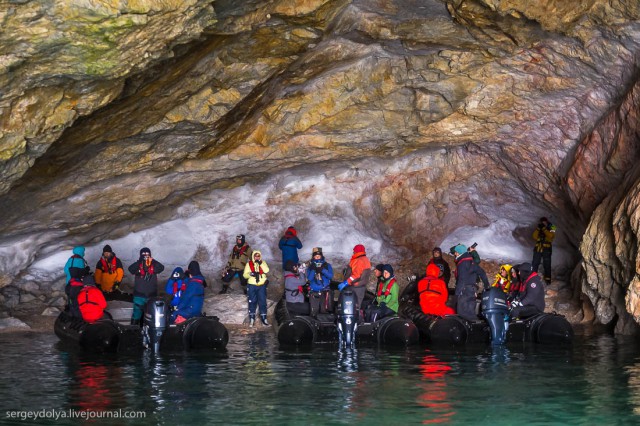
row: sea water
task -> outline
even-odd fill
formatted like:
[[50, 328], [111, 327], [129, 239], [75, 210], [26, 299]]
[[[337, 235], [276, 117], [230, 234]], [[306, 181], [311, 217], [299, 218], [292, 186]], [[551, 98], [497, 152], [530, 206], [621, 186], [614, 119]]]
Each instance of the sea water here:
[[315, 347], [310, 350], [289, 350], [280, 348], [271, 328], [247, 334], [232, 332], [227, 350], [215, 353], [199, 352], [112, 354], [91, 354], [61, 342], [51, 333], [9, 333], [0, 335], [0, 357], [2, 369], [0, 384], [0, 424], [75, 424], [242, 425], [246, 424], [301, 425], [364, 424], [368, 425], [457, 424], [490, 425], [611, 425], [640, 424], [640, 344], [635, 339], [602, 335], [580, 335], [569, 345], [510, 344], [503, 347], [434, 348], [425, 345], [402, 349], [361, 346], [353, 350], [340, 350], [334, 345]]

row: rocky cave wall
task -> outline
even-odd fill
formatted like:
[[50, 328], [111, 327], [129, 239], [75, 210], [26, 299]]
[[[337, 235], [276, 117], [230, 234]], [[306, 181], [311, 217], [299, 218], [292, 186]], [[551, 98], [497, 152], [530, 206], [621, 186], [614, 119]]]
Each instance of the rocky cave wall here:
[[[303, 179], [328, 173], [340, 189], [345, 181], [362, 182], [362, 188], [343, 195], [352, 206], [357, 224], [383, 240], [380, 250], [405, 256], [424, 252], [462, 225], [486, 226], [505, 217], [525, 226], [542, 214], [550, 214], [583, 258], [575, 284], [594, 308], [596, 319], [627, 333], [640, 318], [635, 203], [640, 15], [638, 2], [593, 0], [578, 3], [513, 0], [268, 1], [104, 2], [34, 0], [0, 5], [0, 169], [1, 285], [7, 287], [60, 286], [60, 281], [31, 283], [30, 264], [75, 244], [95, 244], [174, 219], [185, 202], [211, 208], [209, 193], [230, 194], [232, 189], [294, 172]], [[283, 203], [310, 203], [313, 198], [303, 191], [284, 197], [275, 188], [268, 200]], [[273, 212], [264, 227], [288, 219]]]

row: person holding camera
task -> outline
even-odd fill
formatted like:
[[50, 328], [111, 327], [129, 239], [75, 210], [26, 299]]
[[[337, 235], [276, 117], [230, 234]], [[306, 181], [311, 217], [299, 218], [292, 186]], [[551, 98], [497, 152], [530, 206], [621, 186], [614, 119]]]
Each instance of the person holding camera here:
[[244, 233], [236, 236], [236, 243], [233, 248], [231, 254], [222, 274], [223, 287], [218, 294], [224, 294], [228, 292], [231, 281], [236, 277], [238, 277], [242, 288], [243, 288], [244, 294], [247, 294], [247, 282], [243, 275], [244, 273], [245, 267], [249, 260], [249, 255], [251, 252], [251, 247], [246, 242]]
[[152, 258], [150, 249], [145, 247], [140, 250], [140, 255], [139, 259], [128, 267], [128, 271], [134, 276], [133, 303], [133, 310], [131, 320], [131, 325], [140, 325], [142, 318], [145, 304], [149, 298], [157, 296], [158, 292], [158, 276], [164, 269], [164, 265]]
[[455, 273], [456, 281], [456, 285], [455, 294], [457, 298], [457, 305], [456, 310], [458, 315], [468, 320], [473, 321], [477, 319], [476, 310], [476, 281], [479, 277], [485, 288], [489, 288], [489, 283], [486, 273], [479, 265], [474, 262], [472, 255], [463, 244], [459, 244], [451, 249], [455, 257], [456, 269]]
[[259, 306], [261, 321], [264, 326], [270, 325], [267, 319], [267, 295], [266, 286], [268, 282], [266, 274], [269, 272], [269, 267], [266, 261], [262, 260], [261, 251], [254, 250], [251, 255], [251, 259], [245, 266], [243, 276], [247, 281], [248, 301], [248, 307], [250, 323], [250, 327], [254, 327], [256, 314], [256, 306]]
[[551, 282], [551, 266], [552, 244], [555, 237], [556, 228], [546, 217], [542, 217], [533, 233], [533, 238], [535, 242], [532, 264], [532, 271], [537, 273], [541, 262], [543, 263], [544, 276], [543, 274], [544, 280], [548, 286]]

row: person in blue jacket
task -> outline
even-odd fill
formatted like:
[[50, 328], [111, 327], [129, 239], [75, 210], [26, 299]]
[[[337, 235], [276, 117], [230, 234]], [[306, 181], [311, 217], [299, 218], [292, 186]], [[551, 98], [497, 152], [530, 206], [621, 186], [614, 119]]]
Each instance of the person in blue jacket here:
[[322, 252], [316, 249], [313, 253], [311, 262], [307, 270], [307, 279], [309, 282], [309, 295], [310, 311], [312, 316], [323, 311], [322, 306], [325, 301], [326, 307], [329, 308], [333, 301], [332, 293], [330, 289], [330, 282], [333, 277], [333, 270], [331, 265], [326, 261]]
[[197, 261], [192, 261], [189, 265], [186, 275], [186, 289], [182, 294], [176, 310], [171, 314], [171, 323], [180, 324], [188, 319], [202, 315], [202, 309], [204, 302], [204, 289], [206, 282], [200, 271], [200, 267]]
[[186, 282], [184, 270], [180, 267], [176, 267], [173, 271], [171, 276], [167, 282], [165, 287], [165, 291], [168, 295], [172, 297], [170, 304], [172, 309], [175, 309], [179, 303], [181, 295], [186, 289]]
[[290, 260], [295, 264], [299, 263], [298, 249], [301, 249], [303, 246], [297, 235], [296, 229], [291, 225], [285, 232], [284, 236], [280, 239], [279, 244], [279, 248], [282, 252], [282, 258], [283, 270], [285, 270], [286, 266], [288, 260]]
[[64, 271], [66, 275], [66, 282], [68, 283], [73, 278], [80, 280], [82, 280], [84, 276], [90, 274], [90, 268], [88, 264], [84, 258], [85, 252], [85, 246], [75, 246], [72, 251], [72, 255], [67, 261], [64, 268]]

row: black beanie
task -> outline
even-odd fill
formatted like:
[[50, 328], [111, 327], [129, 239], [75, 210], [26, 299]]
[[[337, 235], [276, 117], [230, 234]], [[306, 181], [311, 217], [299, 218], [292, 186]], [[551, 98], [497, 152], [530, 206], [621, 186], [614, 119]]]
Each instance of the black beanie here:
[[285, 264], [285, 270], [287, 271], [294, 272], [294, 266], [297, 264], [292, 260], [287, 260], [287, 262]]
[[144, 252], [149, 253], [150, 256], [151, 254], [151, 252], [149, 248], [145, 247], [143, 247], [140, 251], [140, 257], [142, 257]]
[[106, 252], [113, 253], [112, 249], [110, 245], [105, 245], [103, 248], [103, 253]]
[[375, 269], [382, 273], [384, 270], [384, 264], [377, 264], [375, 267]]
[[387, 271], [389, 272], [391, 277], [395, 276], [394, 275], [394, 272], [392, 266], [389, 264], [385, 264], [383, 267], [383, 271]]

